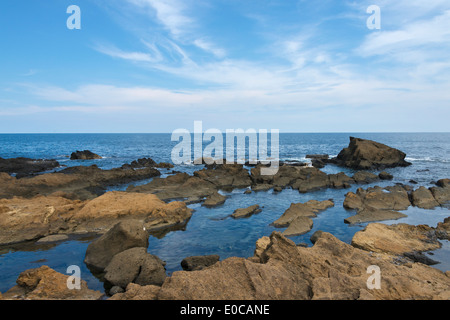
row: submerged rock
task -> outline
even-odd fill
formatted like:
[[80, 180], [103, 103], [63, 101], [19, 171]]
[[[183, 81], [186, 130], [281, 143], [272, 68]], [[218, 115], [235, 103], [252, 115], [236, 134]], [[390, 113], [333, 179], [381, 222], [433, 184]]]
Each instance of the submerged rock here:
[[412, 164], [404, 160], [407, 155], [399, 150], [374, 141], [351, 137], [350, 138], [350, 142], [348, 147], [343, 149], [338, 155], [335, 160], [339, 165], [341, 165], [352, 168], [365, 170], [370, 169], [398, 167], [404, 167]]

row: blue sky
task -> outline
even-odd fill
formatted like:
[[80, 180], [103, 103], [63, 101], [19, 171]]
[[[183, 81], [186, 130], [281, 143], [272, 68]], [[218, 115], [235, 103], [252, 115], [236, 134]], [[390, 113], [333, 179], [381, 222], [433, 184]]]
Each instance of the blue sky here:
[[[203, 121], [203, 128], [234, 129], [278, 129], [283, 132], [394, 132], [449, 131], [450, 103], [450, 0], [348, 1], [344, 0], [86, 0], [1, 0], [0, 8], [0, 133], [104, 132], [171, 132], [179, 127], [193, 131], [193, 121]], [[81, 30], [69, 30], [65, 23], [70, 16], [66, 11], [71, 4], [81, 8]], [[366, 11], [371, 4], [381, 8], [381, 30], [370, 30], [365, 23], [370, 16]]]

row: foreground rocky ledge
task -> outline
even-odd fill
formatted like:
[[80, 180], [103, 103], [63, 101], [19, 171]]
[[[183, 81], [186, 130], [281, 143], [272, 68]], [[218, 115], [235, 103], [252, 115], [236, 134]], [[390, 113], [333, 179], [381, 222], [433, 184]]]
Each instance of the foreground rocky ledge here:
[[[250, 258], [227, 258], [199, 271], [179, 271], [166, 278], [162, 286], [151, 285], [141, 286], [130, 282], [125, 292], [116, 294], [109, 300], [130, 300], [134, 299], [149, 300], [206, 300], [213, 299], [222, 300], [251, 299], [268, 300], [280, 299], [311, 300], [329, 299], [334, 300], [359, 300], [376, 299], [385, 300], [398, 299], [402, 300], [413, 299], [450, 299], [450, 281], [449, 274], [420, 263], [406, 263], [400, 266], [393, 261], [394, 256], [362, 250], [342, 242], [329, 233], [323, 232], [311, 248], [300, 247], [277, 232], [273, 232], [262, 248], [257, 248], [255, 256]], [[24, 284], [18, 281], [18, 286], [3, 295], [3, 299], [72, 299], [72, 296], [44, 293], [46, 292], [33, 290], [20, 295], [15, 294]], [[367, 270], [369, 266], [378, 266], [381, 271], [381, 289], [369, 289], [367, 283], [369, 276]], [[97, 296], [90, 293], [84, 299], [95, 299]], [[65, 288], [59, 288], [65, 292]]]

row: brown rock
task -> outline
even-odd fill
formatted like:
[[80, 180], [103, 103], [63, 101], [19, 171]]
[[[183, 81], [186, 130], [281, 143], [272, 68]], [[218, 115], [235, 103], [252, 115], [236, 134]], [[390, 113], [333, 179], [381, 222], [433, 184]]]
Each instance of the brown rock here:
[[365, 170], [375, 168], [384, 168], [401, 166], [403, 167], [412, 164], [404, 160], [407, 155], [399, 150], [374, 141], [351, 137], [350, 138], [350, 142], [348, 147], [343, 149], [336, 158], [337, 163], [344, 166], [352, 168]]
[[208, 255], [206, 256], [194, 256], [188, 257], [182, 260], [181, 263], [183, 270], [188, 271], [192, 271], [201, 270], [214, 264], [220, 260], [220, 257], [217, 255]]
[[313, 221], [311, 218], [302, 216], [297, 216], [282, 233], [283, 235], [287, 237], [292, 236], [296, 236], [301, 235], [308, 232], [312, 229], [313, 225]]
[[174, 175], [163, 178], [154, 178], [149, 184], [138, 186], [131, 186], [127, 188], [127, 192], [148, 193], [157, 195], [159, 199], [163, 200], [178, 199], [185, 199], [195, 197], [207, 197], [217, 192], [217, 186], [211, 182], [205, 180], [198, 177], [192, 177], [185, 173], [179, 173]]
[[158, 198], [156, 195], [139, 193], [113, 191], [105, 194], [95, 199], [88, 202], [74, 217], [77, 221], [77, 229], [87, 228], [88, 230], [93, 228], [94, 226], [98, 229], [108, 230], [121, 219], [139, 219], [144, 221], [145, 228], [149, 231], [157, 230], [167, 228], [186, 223], [190, 218], [192, 214], [192, 210], [186, 207], [186, 204], [182, 202], [176, 202], [166, 203]]
[[43, 266], [36, 269], [30, 269], [25, 271], [20, 274], [17, 280], [17, 286], [12, 288], [4, 294], [4, 299], [21, 300], [97, 300], [102, 296], [101, 292], [88, 289], [86, 282], [83, 280], [80, 281], [80, 285], [81, 289], [69, 289], [67, 283], [69, 276], [57, 272], [47, 266]]
[[73, 160], [89, 160], [98, 159], [102, 159], [102, 157], [88, 150], [83, 150], [85, 151], [77, 151], [72, 153], [70, 159]]
[[91, 242], [86, 251], [86, 255], [84, 261], [90, 269], [91, 269], [95, 272], [102, 272], [109, 264], [115, 255], [128, 249], [138, 247], [148, 248], [148, 240], [149, 234], [145, 229], [141, 221], [133, 220], [127, 220], [116, 224], [115, 226], [95, 241]]
[[207, 197], [205, 201], [202, 205], [206, 207], [214, 207], [222, 204], [226, 202], [227, 197], [222, 195], [217, 192], [215, 192], [215, 193]]
[[431, 191], [423, 186], [422, 186], [417, 189], [411, 192], [412, 205], [425, 209], [431, 209], [435, 207], [440, 205], [439, 203], [434, 197]]
[[352, 240], [352, 245], [363, 250], [381, 253], [386, 253], [394, 255], [401, 255], [408, 252], [417, 251], [424, 251], [439, 249], [441, 245], [437, 240], [433, 228], [424, 225], [414, 226], [406, 224], [399, 224], [391, 226], [377, 223], [371, 223], [363, 230], [356, 233]]
[[273, 226], [278, 228], [287, 227], [293, 221], [298, 217], [316, 217], [319, 212], [325, 210], [330, 207], [333, 207], [334, 205], [333, 201], [329, 200], [321, 201], [311, 200], [305, 203], [292, 203], [290, 207], [286, 210], [280, 218], [273, 222]]
[[387, 220], [398, 219], [406, 216], [405, 215], [395, 210], [406, 210], [410, 205], [408, 192], [402, 187], [398, 186], [384, 188], [376, 187], [365, 190], [361, 188], [357, 189], [356, 193], [351, 192], [347, 193], [343, 204], [344, 208], [349, 209], [356, 210], [357, 214], [344, 220], [347, 223], [351, 223], [369, 222]]
[[156, 300], [161, 287], [152, 285], [143, 286], [133, 283], [129, 283], [124, 293], [118, 293], [109, 298], [108, 300]]
[[260, 213], [262, 211], [259, 206], [260, 205], [254, 205], [247, 208], [240, 208], [235, 210], [231, 216], [232, 218], [236, 219], [247, 218], [253, 215], [254, 214]]
[[[441, 271], [425, 265], [415, 263], [408, 266], [397, 265], [391, 262], [392, 256], [380, 255], [355, 248], [340, 241], [325, 231], [319, 238], [313, 247], [307, 248], [300, 247], [275, 231], [270, 237], [270, 242], [261, 253], [259, 264], [255, 259], [229, 258], [219, 262], [208, 268], [197, 272], [178, 271], [165, 281], [158, 294], [158, 299], [179, 300], [205, 300], [209, 299], [226, 300], [272, 300], [276, 299], [287, 300], [331, 299], [338, 300], [374, 299], [375, 300], [444, 299], [450, 298], [448, 290], [450, 279]], [[380, 289], [368, 289], [367, 284], [368, 277], [367, 268], [372, 265], [378, 265], [382, 273]]]

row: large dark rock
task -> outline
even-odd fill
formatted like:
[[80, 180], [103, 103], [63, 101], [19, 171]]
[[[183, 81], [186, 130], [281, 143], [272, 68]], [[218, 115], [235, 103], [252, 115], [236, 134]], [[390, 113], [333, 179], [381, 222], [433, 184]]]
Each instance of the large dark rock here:
[[162, 285], [166, 277], [166, 273], [164, 267], [165, 263], [156, 256], [152, 255], [147, 252], [147, 248], [143, 247], [136, 247], [121, 252], [115, 255], [105, 269], [105, 279], [110, 286], [118, 286], [125, 289], [129, 283], [135, 283], [142, 286], [149, 285]]
[[403, 167], [411, 165], [411, 163], [405, 161], [406, 154], [399, 150], [377, 142], [358, 138], [350, 137], [350, 142], [348, 147], [341, 150], [336, 159], [336, 163], [350, 168], [366, 170], [369, 169], [381, 168], [398, 167], [398, 166]]
[[72, 153], [70, 159], [73, 160], [89, 160], [98, 159], [102, 159], [102, 157], [88, 150], [80, 151], [76, 150], [78, 151]]
[[20, 157], [16, 158], [6, 159], [0, 158], [0, 172], [5, 172], [9, 174], [15, 174], [17, 178], [19, 178], [33, 175], [40, 172], [48, 171], [55, 168], [60, 166], [57, 160], [37, 159], [33, 159]]
[[148, 239], [149, 235], [147, 231], [145, 230], [142, 222], [135, 220], [127, 220], [119, 223], [99, 238], [91, 243], [86, 250], [85, 262], [88, 267], [95, 272], [102, 272], [108, 265], [114, 256], [123, 251], [136, 247], [148, 247]]

